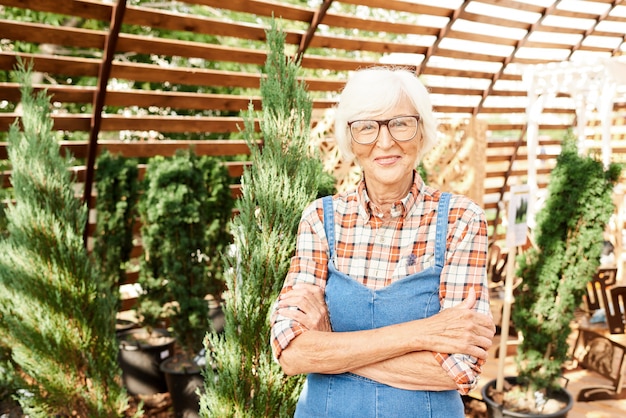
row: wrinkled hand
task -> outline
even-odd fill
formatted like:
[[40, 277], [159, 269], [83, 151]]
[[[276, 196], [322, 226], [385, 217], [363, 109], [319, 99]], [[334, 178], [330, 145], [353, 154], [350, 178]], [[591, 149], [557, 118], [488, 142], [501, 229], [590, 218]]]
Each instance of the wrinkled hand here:
[[[332, 331], [330, 323], [328, 310], [325, 302], [324, 291], [321, 287], [310, 284], [295, 284], [292, 289], [280, 296], [278, 313], [283, 316], [294, 320], [298, 322], [309, 330], [314, 330], [328, 332]], [[297, 309], [289, 309], [289, 307], [297, 307]]]
[[424, 320], [426, 325], [422, 330], [426, 334], [422, 336], [431, 351], [442, 353], [463, 353], [481, 359], [487, 359], [488, 351], [492, 344], [496, 329], [494, 322], [490, 316], [472, 310], [476, 302], [476, 295], [474, 290], [470, 289], [468, 296], [465, 300], [455, 307], [444, 310], [435, 315]]

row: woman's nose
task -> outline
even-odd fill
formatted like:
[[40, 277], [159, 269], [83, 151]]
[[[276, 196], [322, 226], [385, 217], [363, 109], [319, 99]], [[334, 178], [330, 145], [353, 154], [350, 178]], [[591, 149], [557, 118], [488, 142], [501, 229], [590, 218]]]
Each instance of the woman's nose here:
[[390, 133], [389, 129], [387, 125], [382, 125], [379, 130], [379, 134], [377, 140], [377, 144], [382, 147], [388, 147], [393, 144], [394, 141]]

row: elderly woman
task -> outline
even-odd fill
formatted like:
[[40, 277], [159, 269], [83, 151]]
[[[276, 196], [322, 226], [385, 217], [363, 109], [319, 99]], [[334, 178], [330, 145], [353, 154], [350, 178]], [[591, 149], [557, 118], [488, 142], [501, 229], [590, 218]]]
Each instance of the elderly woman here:
[[461, 395], [475, 387], [496, 330], [490, 315], [486, 277], [487, 227], [483, 209], [466, 197], [442, 192], [425, 184], [416, 170], [420, 159], [436, 142], [436, 124], [427, 90], [414, 74], [403, 69], [373, 68], [355, 72], [344, 87], [336, 112], [335, 133], [338, 144], [345, 157], [355, 160], [362, 170], [362, 180], [356, 189], [314, 201], [303, 213], [299, 227], [297, 248], [273, 315], [271, 341], [275, 356], [287, 375], [308, 373], [296, 410], [296, 417], [464, 417]]

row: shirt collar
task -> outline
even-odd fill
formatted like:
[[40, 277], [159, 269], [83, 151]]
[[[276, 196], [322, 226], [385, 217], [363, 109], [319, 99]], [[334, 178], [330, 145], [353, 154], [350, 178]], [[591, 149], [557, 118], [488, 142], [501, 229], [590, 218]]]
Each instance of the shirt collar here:
[[[413, 172], [413, 182], [407, 195], [394, 203], [391, 212], [391, 217], [394, 218], [404, 216], [412, 206], [414, 206], [418, 198], [422, 196], [423, 188], [425, 184], [415, 169]], [[368, 220], [370, 220], [372, 216], [377, 216], [378, 218], [382, 218], [382, 212], [373, 203], [369, 197], [364, 176], [363, 175], [357, 189], [357, 194], [360, 201], [359, 210], [359, 214]]]

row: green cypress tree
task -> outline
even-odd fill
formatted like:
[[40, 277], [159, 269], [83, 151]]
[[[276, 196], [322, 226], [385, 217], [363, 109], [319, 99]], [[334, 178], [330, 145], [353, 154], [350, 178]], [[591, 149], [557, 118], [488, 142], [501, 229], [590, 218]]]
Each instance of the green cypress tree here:
[[146, 327], [158, 326], [161, 321], [168, 320], [179, 344], [191, 359], [203, 348], [203, 337], [211, 325], [208, 302], [205, 298], [209, 293], [219, 300], [224, 285], [222, 275], [223, 264], [214, 261], [220, 258], [222, 250], [232, 241], [226, 226], [232, 215], [233, 199], [229, 188], [230, 178], [226, 168], [215, 157], [197, 156], [194, 150], [179, 150], [173, 157], [156, 156], [149, 161], [144, 180], [144, 192], [139, 202], [139, 212], [142, 223], [141, 233], [145, 254], [140, 263], [141, 269], [138, 281], [143, 291], [139, 298], [138, 311]]
[[21, 87], [23, 110], [22, 131], [17, 122], [10, 127], [8, 151], [11, 164], [15, 203], [6, 208], [8, 236], [0, 240], [0, 314], [3, 339], [11, 349], [12, 358], [24, 378], [25, 385], [19, 401], [24, 413], [32, 417], [70, 416], [91, 417], [120, 417], [127, 406], [127, 396], [121, 385], [115, 337], [116, 298], [111, 295], [111, 289], [92, 263], [84, 245], [83, 232], [87, 216], [86, 206], [76, 197], [69, 169], [70, 161], [60, 155], [58, 144], [52, 132], [53, 123], [49, 113], [50, 104], [45, 91], [34, 96], [30, 81], [31, 69], [21, 65], [17, 74]]
[[569, 338], [576, 308], [582, 303], [587, 285], [599, 267], [605, 228], [614, 210], [612, 199], [613, 188], [619, 179], [622, 167], [614, 162], [605, 168], [602, 163], [591, 156], [579, 155], [574, 136], [570, 134], [564, 140], [556, 165], [551, 174], [547, 198], [543, 208], [537, 213], [536, 246], [517, 257], [519, 263], [516, 274], [523, 279], [512, 309], [512, 320], [515, 328], [523, 334], [523, 340], [518, 347], [516, 359], [519, 372], [519, 381], [529, 385], [532, 394], [538, 390], [559, 388], [562, 368], [569, 355]]
[[93, 254], [98, 265], [104, 274], [109, 280], [112, 287], [117, 290], [119, 286], [126, 281], [126, 271], [133, 247], [133, 230], [138, 213], [137, 207], [139, 196], [139, 171], [137, 158], [126, 158], [120, 155], [113, 155], [106, 150], [99, 157], [97, 161], [96, 181], [97, 199], [96, 206], [97, 218]]
[[269, 52], [260, 86], [262, 99], [261, 130], [264, 142], [260, 150], [254, 143], [254, 112], [251, 105], [246, 118], [245, 136], [251, 149], [252, 166], [242, 176], [242, 194], [236, 204], [240, 214], [233, 219], [231, 230], [234, 236], [235, 250], [225, 257], [227, 292], [224, 305], [225, 327], [223, 334], [210, 333], [207, 340], [208, 364], [205, 382], [205, 393], [201, 398], [201, 415], [213, 417], [292, 417], [303, 380], [301, 377], [288, 378], [273, 359], [269, 342], [269, 318], [271, 307], [279, 292], [295, 250], [297, 230], [300, 216], [305, 206], [318, 196], [334, 192], [334, 179], [323, 171], [321, 160], [309, 152], [310, 121], [312, 105], [304, 84], [297, 80], [298, 64], [284, 56], [284, 33], [277, 31], [274, 22], [267, 34]]

